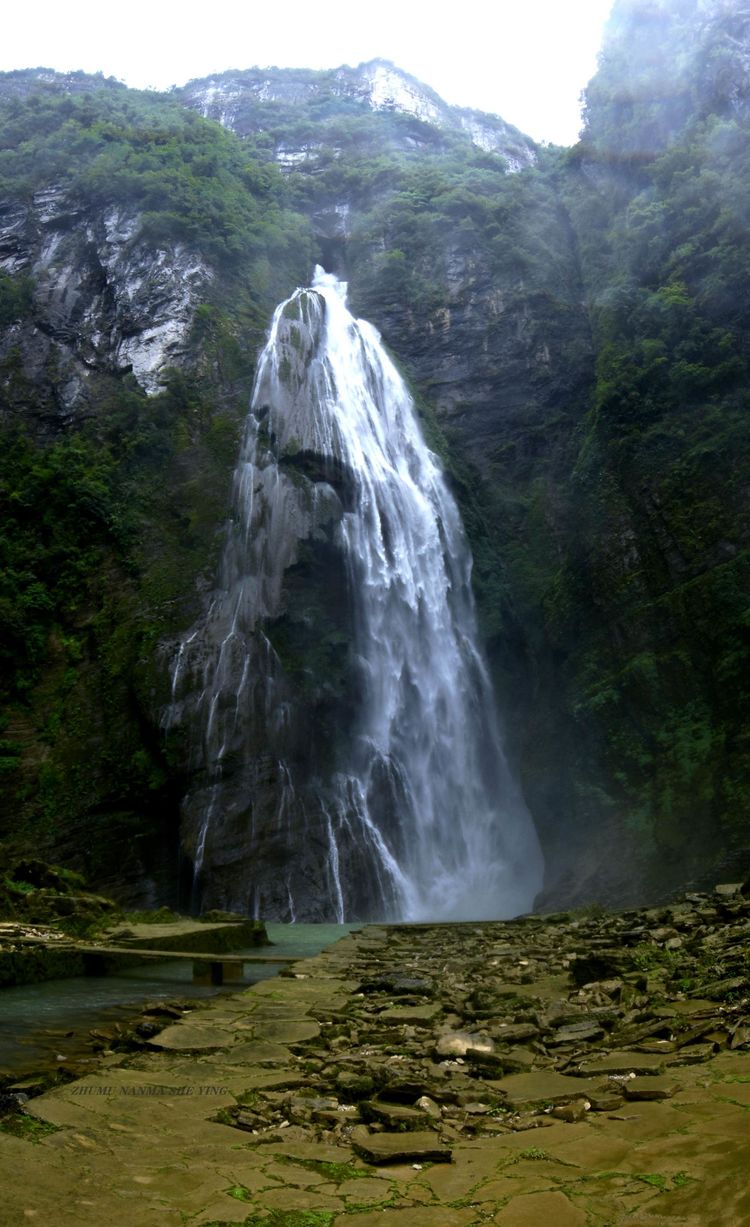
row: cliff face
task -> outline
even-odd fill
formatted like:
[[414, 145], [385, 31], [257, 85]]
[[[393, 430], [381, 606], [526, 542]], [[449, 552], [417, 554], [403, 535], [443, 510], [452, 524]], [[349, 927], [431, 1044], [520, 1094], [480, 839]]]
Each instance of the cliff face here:
[[[2, 587], [5, 790], [0, 807], [0, 828], [7, 839], [44, 841], [58, 857], [84, 864], [92, 876], [145, 905], [175, 894], [176, 834], [170, 790], [153, 712], [153, 628], [165, 611], [144, 608], [144, 600], [169, 598], [169, 573], [158, 579], [161, 525], [146, 523], [148, 503], [158, 521], [157, 471], [166, 463], [174, 483], [185, 485], [162, 447], [143, 465], [144, 455], [167, 409], [163, 379], [189, 361], [195, 313], [216, 274], [203, 255], [180, 241], [149, 242], [142, 236], [142, 213], [133, 205], [90, 206], [63, 182], [5, 204], [0, 221], [0, 288], [24, 287], [0, 337], [2, 384], [4, 575]], [[190, 466], [189, 447], [183, 447], [182, 465]]]
[[[157, 722], [170, 685], [163, 653], [209, 604], [253, 365], [273, 304], [308, 279], [314, 258], [349, 280], [353, 309], [376, 324], [418, 395], [426, 433], [446, 465], [474, 549], [476, 592], [511, 750], [546, 850], [548, 903], [623, 902], [747, 869], [750, 755], [744, 731], [747, 667], [747, 355], [747, 22], [722, 3], [623, 3], [616, 4], [599, 73], [588, 91], [586, 132], [573, 151], [539, 150], [500, 120], [449, 108], [429, 90], [384, 62], [320, 73], [273, 70], [223, 74], [150, 100], [97, 79], [16, 73], [0, 81], [6, 125], [41, 145], [35, 172], [21, 160], [3, 171], [0, 300], [3, 414], [12, 437], [3, 488], [16, 542], [37, 542], [31, 569], [14, 553], [2, 605], [16, 648], [9, 661], [6, 830], [60, 840], [58, 812], [73, 831], [105, 831], [118, 813], [146, 848], [156, 829], [173, 828], [186, 773], [185, 747], [166, 748]], [[315, 620], [338, 617], [315, 596], [327, 559], [312, 555], [289, 569], [285, 617], [296, 634], [313, 618], [310, 643], [297, 644], [306, 668], [328, 670], [315, 652]], [[65, 490], [77, 510], [50, 530], [41, 488]], [[58, 155], [60, 106], [78, 128], [64, 168]], [[251, 769], [278, 795], [260, 745]], [[71, 563], [81, 532], [91, 545], [84, 562]], [[72, 710], [89, 712], [85, 736], [72, 725]], [[157, 863], [151, 849], [133, 878]], [[231, 865], [231, 841], [215, 855]]]
[[178, 241], [155, 245], [138, 236], [143, 221], [137, 212], [124, 206], [88, 210], [61, 185], [36, 192], [28, 204], [9, 205], [0, 222], [0, 270], [14, 277], [29, 277], [34, 283], [34, 313], [11, 323], [2, 336], [0, 362], [15, 354], [22, 373], [39, 393], [35, 408], [45, 405], [65, 421], [82, 414], [96, 396], [97, 376], [133, 374], [138, 387], [151, 396], [159, 391], [165, 370], [184, 363], [195, 309], [204, 299], [214, 272], [199, 254]]
[[276, 299], [307, 272], [312, 252], [305, 220], [285, 207], [283, 189], [271, 171], [250, 164], [233, 139], [164, 98], [138, 94], [98, 78], [33, 71], [0, 79], [3, 165], [0, 175], [0, 437], [2, 677], [0, 836], [13, 846], [45, 848], [50, 856], [83, 866], [93, 880], [136, 902], [176, 899], [178, 888], [178, 811], [184, 765], [167, 759], [158, 717], [170, 682], [158, 641], [191, 623], [214, 576], [235, 461], [259, 343]]
[[[371, 113], [383, 119], [396, 119], [394, 126], [379, 125], [377, 147], [405, 151], [435, 144], [435, 140], [467, 137], [479, 149], [502, 157], [511, 172], [531, 166], [536, 162], [536, 144], [499, 117], [474, 110], [449, 106], [433, 90], [385, 60], [374, 60], [354, 68], [346, 66], [331, 71], [269, 70], [254, 69], [243, 72], [230, 72], [190, 82], [177, 93], [186, 104], [242, 137], [255, 136], [268, 120], [275, 129], [286, 108], [297, 108], [298, 123], [290, 122], [275, 144], [275, 158], [286, 168], [315, 162], [316, 158], [342, 152], [327, 132], [315, 131], [321, 120], [361, 117]], [[298, 122], [300, 113], [308, 112], [307, 121]]]

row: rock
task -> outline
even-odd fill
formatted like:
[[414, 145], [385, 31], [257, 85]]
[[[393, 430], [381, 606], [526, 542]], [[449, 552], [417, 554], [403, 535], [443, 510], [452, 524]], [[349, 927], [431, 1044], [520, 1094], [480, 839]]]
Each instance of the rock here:
[[504, 1101], [511, 1107], [543, 1106], [563, 1104], [581, 1098], [582, 1092], [588, 1097], [589, 1087], [578, 1078], [571, 1077], [552, 1071], [537, 1071], [535, 1072], [513, 1075], [498, 1081], [489, 1082], [484, 1084], [502, 1095]]
[[623, 1095], [618, 1091], [595, 1091], [589, 1096], [590, 1110], [594, 1112], [608, 1112], [616, 1110], [623, 1104]]
[[595, 1042], [603, 1038], [605, 1033], [603, 1029], [595, 1023], [581, 1022], [559, 1028], [552, 1036], [546, 1038], [547, 1046], [555, 1046], [572, 1043]]
[[716, 1051], [716, 1046], [713, 1042], [704, 1044], [691, 1044], [681, 1048], [674, 1054], [669, 1057], [666, 1063], [671, 1066], [675, 1066], [702, 1063], [710, 1059]]
[[539, 1061], [539, 1057], [530, 1050], [520, 1047], [515, 1047], [507, 1051], [498, 1049], [492, 1054], [478, 1053], [472, 1049], [468, 1050], [466, 1059], [472, 1066], [492, 1070], [501, 1070], [504, 1074], [521, 1073], [529, 1071]]
[[501, 1024], [491, 1031], [491, 1037], [501, 1044], [515, 1044], [528, 1039], [536, 1038], [540, 1033], [539, 1027], [531, 1023], [522, 1023], [520, 1024]]
[[645, 1053], [669, 1055], [677, 1051], [677, 1044], [669, 1040], [653, 1040], [643, 1042], [634, 1046], [635, 1050], [640, 1053]]
[[730, 1048], [734, 1050], [737, 1049], [744, 1049], [750, 1047], [750, 1023], [743, 1022], [736, 1026], [732, 1034], [730, 1042]]
[[335, 1084], [338, 1089], [351, 1097], [359, 1097], [371, 1093], [375, 1087], [374, 1079], [370, 1075], [356, 1073], [351, 1071], [339, 1070], [335, 1077]]
[[191, 1052], [229, 1048], [233, 1042], [233, 1037], [226, 1034], [215, 1028], [198, 1026], [194, 1024], [179, 1023], [167, 1027], [157, 1036], [150, 1040], [151, 1046], [169, 1050]]
[[679, 937], [676, 929], [669, 927], [660, 927], [652, 930], [650, 934], [651, 940], [661, 945], [665, 945], [668, 940]]
[[570, 973], [573, 982], [580, 987], [596, 981], [618, 978], [622, 967], [622, 957], [619, 951], [602, 951], [595, 955], [580, 955], [571, 962]]
[[386, 992], [395, 996], [403, 995], [432, 996], [434, 991], [431, 981], [419, 977], [409, 976], [395, 971], [393, 972], [385, 972], [374, 977], [363, 981], [360, 985], [360, 991], [364, 993]]
[[424, 1127], [426, 1120], [426, 1113], [420, 1109], [384, 1102], [371, 1100], [360, 1102], [359, 1108], [363, 1118], [368, 1121], [378, 1121], [391, 1130], [418, 1130]]
[[691, 995], [703, 997], [713, 1000], [723, 1000], [731, 994], [733, 995], [748, 991], [748, 978], [743, 975], [712, 981], [705, 983]]
[[487, 1037], [472, 1033], [459, 1031], [444, 1034], [439, 1037], [435, 1047], [437, 1057], [464, 1057], [470, 1049], [475, 1056], [492, 1054], [495, 1050], [495, 1046], [492, 1040]]
[[645, 1101], [662, 1100], [672, 1098], [680, 1088], [678, 1084], [665, 1077], [637, 1077], [623, 1083], [623, 1090], [626, 1100]]
[[580, 1063], [577, 1067], [578, 1074], [583, 1077], [597, 1077], [603, 1075], [625, 1075], [632, 1074], [652, 1075], [662, 1074], [664, 1063], [658, 1054], [649, 1054], [630, 1051], [623, 1051], [600, 1056]]
[[434, 1021], [442, 1012], [442, 1008], [438, 1003], [418, 1006], [399, 1006], [384, 1010], [379, 1016], [379, 1020], [396, 1023], [413, 1024], [421, 1026], [426, 1026]]
[[355, 1127], [351, 1136], [351, 1142], [354, 1150], [367, 1162], [377, 1166], [390, 1164], [451, 1162], [452, 1148], [440, 1142], [436, 1134], [427, 1132], [382, 1133], [372, 1133], [363, 1127]]
[[586, 1114], [591, 1108], [591, 1102], [586, 1099], [577, 1099], [566, 1104], [558, 1106], [553, 1109], [551, 1114], [554, 1118], [572, 1123], [577, 1122], [585, 1118]]
[[8, 1091], [12, 1093], [25, 1095], [28, 1098], [41, 1093], [46, 1087], [46, 1080], [40, 1077], [24, 1079], [13, 1084], [8, 1087]]

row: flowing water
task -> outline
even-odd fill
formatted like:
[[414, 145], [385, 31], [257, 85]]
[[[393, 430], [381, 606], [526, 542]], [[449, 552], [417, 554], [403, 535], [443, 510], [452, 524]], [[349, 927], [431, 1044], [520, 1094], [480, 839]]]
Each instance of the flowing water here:
[[[191, 722], [199, 731], [196, 753], [203, 775], [185, 810], [193, 813], [192, 854], [197, 877], [210, 878], [209, 849], [226, 812], [237, 806], [237, 776], [229, 786], [227, 764], [260, 751], [246, 728], [262, 728], [275, 753], [275, 817], [262, 836], [252, 809], [245, 834], [250, 849], [268, 842], [268, 830], [287, 831], [318, 849], [317, 880], [310, 851], [303, 873], [280, 863], [291, 918], [305, 908], [305, 892], [324, 896], [328, 918], [429, 920], [507, 917], [529, 909], [541, 884], [542, 862], [533, 824], [507, 765], [485, 661], [479, 646], [471, 583], [471, 557], [457, 508], [437, 460], [424, 443], [412, 398], [373, 327], [348, 313], [345, 284], [318, 268], [312, 289], [300, 289], [277, 309], [259, 367], [243, 450], [236, 473], [234, 506], [219, 588], [203, 628], [185, 637], [177, 652], [168, 722]], [[357, 708], [331, 762], [319, 767], [305, 794], [294, 755], [284, 750], [285, 725], [294, 719], [282, 664], [265, 632], [285, 609], [285, 571], [297, 561], [300, 539], [315, 539], [330, 522], [352, 617], [351, 667]], [[313, 457], [317, 463], [316, 480], [307, 479]], [[192, 692], [180, 673], [192, 669]]]
[[[59, 1059], [74, 1060], [83, 1054], [90, 1055], [90, 1029], [126, 1023], [146, 1003], [174, 999], [197, 999], [241, 991], [243, 987], [278, 974], [283, 964], [245, 964], [243, 980], [233, 981], [221, 989], [192, 983], [192, 963], [185, 960], [169, 960], [165, 953], [165, 963], [149, 962], [102, 977], [77, 977], [0, 989], [0, 1076], [53, 1068]], [[241, 952], [251, 955], [278, 955], [303, 958], [313, 956], [356, 927], [327, 924], [267, 924], [266, 929], [272, 946], [254, 947]]]

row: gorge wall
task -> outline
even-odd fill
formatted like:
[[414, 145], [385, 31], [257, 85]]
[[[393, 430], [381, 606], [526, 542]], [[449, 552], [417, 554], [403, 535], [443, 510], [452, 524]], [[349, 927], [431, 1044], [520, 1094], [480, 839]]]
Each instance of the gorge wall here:
[[[0, 77], [4, 137], [0, 168], [0, 335], [2, 431], [4, 692], [2, 837], [8, 844], [45, 846], [129, 899], [174, 900], [179, 890], [178, 807], [187, 785], [187, 751], [177, 735], [165, 743], [158, 719], [169, 697], [169, 652], [210, 603], [254, 366], [274, 305], [308, 280], [316, 259], [349, 280], [353, 310], [375, 323], [413, 388], [430, 445], [441, 457], [473, 548], [475, 593], [512, 760], [541, 837], [548, 867], [543, 903], [622, 902], [660, 897], [681, 884], [744, 874], [749, 866], [750, 757], [745, 720], [748, 667], [747, 359], [748, 19], [738, 4], [628, 1], [615, 6], [598, 75], [589, 87], [583, 139], [571, 150], [539, 148], [498, 119], [452, 109], [413, 79], [382, 62], [324, 73], [281, 70], [223, 74], [163, 96], [137, 93], [106, 80], [33, 71]], [[287, 612], [296, 627], [330, 621], [313, 565], [287, 574]], [[323, 685], [318, 635], [295, 646], [313, 690]]]

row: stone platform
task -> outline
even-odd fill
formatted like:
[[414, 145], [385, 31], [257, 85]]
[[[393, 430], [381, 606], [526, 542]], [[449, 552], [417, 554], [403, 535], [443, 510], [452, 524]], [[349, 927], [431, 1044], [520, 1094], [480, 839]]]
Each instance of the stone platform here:
[[167, 959], [171, 950], [177, 952], [175, 957], [182, 957], [182, 952], [219, 954], [269, 944], [264, 924], [253, 920], [207, 923], [187, 918], [169, 923], [135, 923], [105, 931], [95, 944], [81, 942], [52, 926], [37, 926], [15, 921], [0, 922], [0, 988], [91, 974], [93, 967], [92, 955], [99, 955], [95, 975], [136, 965], [145, 957], [152, 957], [157, 949]]
[[250, 1227], [536, 1227], [745, 1227], [750, 1220], [750, 1013], [747, 968], [750, 904], [738, 895], [695, 896], [672, 908], [611, 915], [567, 915], [478, 924], [368, 927], [277, 978], [199, 1008], [153, 1037], [141, 1053], [106, 1055], [97, 1073], [29, 1101], [12, 1135], [0, 1133], [3, 1223], [51, 1222], [79, 1227], [244, 1224]]

